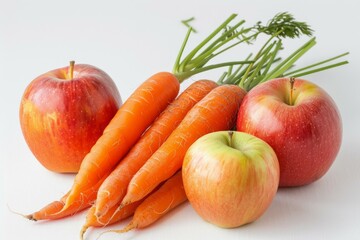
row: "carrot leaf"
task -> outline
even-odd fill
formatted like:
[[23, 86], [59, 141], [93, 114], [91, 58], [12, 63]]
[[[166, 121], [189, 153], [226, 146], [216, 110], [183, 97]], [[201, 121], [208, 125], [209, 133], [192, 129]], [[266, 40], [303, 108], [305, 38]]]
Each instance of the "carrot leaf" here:
[[[242, 68], [247, 66], [246, 70], [242, 72], [240, 84], [249, 86], [262, 80], [262, 76], [277, 73], [276, 71], [270, 70], [271, 64], [278, 61], [277, 53], [282, 46], [279, 42], [275, 43], [271, 40], [277, 39], [298, 37], [302, 35], [312, 36], [313, 31], [307, 23], [296, 21], [292, 15], [286, 12], [275, 15], [265, 26], [260, 21], [250, 27], [244, 26], [246, 20], [241, 20], [235, 21], [237, 14], [232, 14], [185, 56], [183, 56], [191, 33], [197, 32], [193, 28], [189, 23], [195, 19], [191, 18], [182, 21], [188, 28], [185, 38], [181, 46], [173, 68], [173, 72], [181, 82], [193, 75], [214, 69], [224, 67], [230, 67], [238, 65]], [[209, 63], [214, 59], [221, 54], [238, 45], [243, 44], [252, 44], [260, 34], [270, 35], [269, 39], [253, 59], [247, 59], [239, 61], [233, 61], [218, 63]], [[219, 82], [229, 82], [238, 81], [239, 76], [232, 73], [226, 73]], [[291, 62], [284, 64], [280, 70], [283, 71]]]

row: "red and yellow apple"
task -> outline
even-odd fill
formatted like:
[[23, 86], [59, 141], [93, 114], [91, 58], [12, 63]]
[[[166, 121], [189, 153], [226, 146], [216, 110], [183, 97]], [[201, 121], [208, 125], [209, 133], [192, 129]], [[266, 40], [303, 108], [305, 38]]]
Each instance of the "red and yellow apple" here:
[[38, 161], [46, 168], [51, 171], [65, 173], [78, 171], [83, 158], [101, 135], [104, 129], [115, 114], [121, 104], [121, 98], [116, 86], [112, 79], [103, 71], [93, 66], [84, 64], [75, 64], [71, 62], [70, 66], [53, 70], [39, 76], [32, 81], [27, 87], [22, 97], [19, 114], [21, 127], [24, 137], [30, 149]]
[[231, 228], [240, 226], [257, 220], [266, 210], [270, 205], [278, 189], [279, 177], [279, 164], [275, 153], [267, 143], [258, 138], [248, 134], [234, 131], [220, 131], [205, 135], [197, 140], [188, 150], [185, 156], [182, 169], [182, 173], [185, 192], [191, 205], [200, 216], [205, 220], [215, 225], [225, 228]]
[[254, 87], [245, 97], [238, 113], [237, 126], [237, 130], [249, 133], [258, 137], [265, 141], [273, 148], [277, 155], [280, 166], [280, 186], [299, 186], [311, 183], [322, 177], [329, 169], [335, 159], [340, 148], [342, 137], [342, 125], [340, 115], [335, 103], [329, 95], [322, 89], [318, 86], [308, 81], [300, 79], [294, 79], [282, 78], [269, 81]]

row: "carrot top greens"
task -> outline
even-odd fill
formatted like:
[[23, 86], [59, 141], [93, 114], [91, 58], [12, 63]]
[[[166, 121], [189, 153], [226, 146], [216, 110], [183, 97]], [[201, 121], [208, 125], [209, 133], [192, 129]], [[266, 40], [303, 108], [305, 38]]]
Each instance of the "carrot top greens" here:
[[254, 42], [261, 33], [279, 38], [290, 38], [299, 37], [304, 34], [307, 35], [311, 35], [313, 31], [310, 26], [303, 22], [296, 21], [291, 14], [285, 12], [275, 15], [265, 26], [259, 21], [254, 26], [248, 27], [244, 27], [245, 20], [234, 21], [238, 14], [232, 14], [220, 25], [184, 57], [183, 54], [187, 43], [192, 32], [196, 32], [196, 30], [189, 24], [194, 18], [182, 21], [188, 28], [188, 30], [177, 57], [173, 68], [173, 72], [181, 82], [185, 79], [195, 74], [217, 68], [238, 65], [247, 65], [255, 62], [252, 60], [247, 59], [240, 61], [221, 62], [221, 63], [208, 65], [209, 62], [217, 56], [230, 49], [242, 43], [250, 44]]
[[[220, 25], [185, 56], [183, 56], [190, 34], [197, 31], [189, 24], [194, 18], [182, 21], [188, 28], [188, 30], [177, 57], [173, 68], [173, 72], [180, 82], [193, 75], [202, 72], [222, 67], [230, 67], [227, 71], [220, 79], [217, 83], [224, 84], [236, 84], [248, 91], [258, 84], [270, 79], [283, 76], [299, 77], [349, 63], [346, 61], [338, 62], [333, 64], [323, 65], [349, 54], [345, 53], [310, 65], [306, 67], [290, 71], [293, 67], [295, 62], [300, 58], [316, 44], [316, 40], [314, 36], [293, 53], [283, 60], [278, 55], [280, 51], [284, 48], [282, 39], [289, 38], [297, 38], [303, 35], [312, 36], [314, 32], [307, 23], [298, 21], [289, 12], [283, 12], [277, 14], [265, 24], [260, 21], [254, 25], [249, 27], [244, 26], [245, 20], [234, 21], [238, 14], [232, 14]], [[208, 64], [217, 56], [242, 43], [249, 44], [253, 44], [260, 34], [264, 34], [269, 36], [269, 38], [256, 54], [251, 54], [242, 60]]]
[[309, 40], [295, 51], [283, 60], [277, 55], [283, 47], [282, 39], [272, 39], [273, 35], [257, 53], [253, 58], [251, 53], [246, 59], [252, 62], [249, 64], [239, 64], [235, 70], [231, 66], [220, 78], [218, 82], [221, 84], [234, 84], [238, 85], [247, 91], [248, 91], [257, 85], [268, 80], [280, 77], [299, 77], [326, 70], [332, 68], [347, 64], [349, 61], [343, 61], [332, 63], [333, 61], [350, 54], [347, 52], [307, 66], [305, 67], [292, 70], [294, 63], [313, 47], [316, 45], [316, 38], [314, 37]]
[[280, 37], [285, 38], [289, 37], [290, 38], [300, 37], [303, 33], [303, 35], [311, 36], [313, 33], [313, 31], [307, 23], [303, 22], [296, 21], [294, 17], [290, 14], [286, 12], [281, 12], [283, 13], [276, 14], [274, 18], [270, 20], [266, 26], [263, 26], [261, 21], [260, 21], [253, 27], [256, 28], [259, 33], [262, 32], [267, 34], [268, 35], [273, 35], [275, 34]]
[[266, 26], [262, 26], [260, 21], [255, 26], [259, 33], [263, 32], [270, 36], [265, 43], [256, 54], [251, 54], [245, 59], [252, 62], [248, 64], [239, 64], [234, 71], [232, 66], [229, 67], [228, 71], [223, 74], [217, 83], [224, 84], [234, 84], [238, 85], [247, 91], [251, 90], [252, 88], [261, 83], [274, 78], [283, 77], [299, 77], [347, 64], [349, 61], [344, 61], [327, 64], [334, 61], [349, 54], [349, 52], [344, 53], [310, 65], [305, 67], [292, 70], [294, 63], [313, 47], [316, 45], [316, 38], [313, 37], [283, 60], [278, 55], [280, 51], [284, 49], [282, 39], [287, 37], [292, 38], [299, 37], [303, 34], [312, 37], [313, 31], [305, 22], [297, 22], [289, 13], [280, 13], [273, 18]]

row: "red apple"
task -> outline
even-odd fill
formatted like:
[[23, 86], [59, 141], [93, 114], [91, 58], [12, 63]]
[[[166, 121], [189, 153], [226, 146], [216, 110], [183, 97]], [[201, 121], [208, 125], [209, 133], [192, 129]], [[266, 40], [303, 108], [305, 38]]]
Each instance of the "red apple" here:
[[272, 201], [278, 189], [279, 177], [279, 164], [275, 153], [267, 143], [258, 138], [248, 134], [244, 133], [229, 131], [220, 131], [205, 135], [197, 140], [188, 150], [184, 159], [182, 170], [184, 189], [190, 203], [197, 213], [205, 220], [220, 227], [229, 228], [237, 227], [254, 221], [260, 217], [266, 210]]
[[305, 80], [299, 79], [294, 79], [282, 78], [269, 81], [259, 85], [254, 88], [247, 94], [242, 103], [238, 114], [237, 125], [237, 130], [249, 133], [262, 139], [268, 143], [275, 151], [279, 160], [280, 168], [280, 186], [299, 186], [311, 183], [322, 177], [329, 169], [335, 159], [340, 148], [342, 137], [342, 125], [339, 112], [333, 100], [325, 91], [315, 84]]
[[43, 166], [52, 171], [65, 173], [78, 171], [83, 158], [101, 135], [104, 129], [115, 114], [121, 104], [121, 98], [116, 86], [112, 79], [103, 71], [93, 66], [82, 64], [75, 64], [72, 62], [69, 67], [65, 67], [53, 70], [41, 75], [33, 80], [28, 86], [25, 91], [22, 98], [20, 108], [20, 123], [24, 137], [30, 149], [34, 155]]

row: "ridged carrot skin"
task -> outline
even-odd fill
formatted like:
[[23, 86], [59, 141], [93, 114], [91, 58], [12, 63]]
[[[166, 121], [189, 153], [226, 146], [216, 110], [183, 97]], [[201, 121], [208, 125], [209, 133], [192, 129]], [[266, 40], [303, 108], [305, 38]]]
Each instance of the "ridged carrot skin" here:
[[180, 84], [176, 77], [171, 73], [165, 72], [161, 72], [154, 75], [141, 84], [120, 108], [108, 125], [105, 129], [102, 135], [88, 153], [83, 160], [79, 171], [76, 176], [70, 193], [63, 209], [67, 208], [75, 201], [81, 198], [82, 192], [91, 186], [96, 184], [107, 172], [111, 171], [137, 141], [148, 127], [177, 95], [179, 91]]
[[183, 119], [190, 109], [198, 102], [202, 99], [212, 90], [218, 86], [215, 82], [207, 80], [200, 80], [193, 83], [187, 88], [165, 109], [151, 126], [134, 146], [126, 156], [104, 182], [99, 189], [96, 201], [96, 215], [101, 216], [106, 213], [108, 209], [120, 202], [126, 193], [127, 187], [130, 181], [133, 176], [162, 144]]
[[243, 89], [234, 85], [223, 85], [214, 89], [205, 97], [194, 106], [188, 113], [183, 120], [163, 144], [151, 157], [135, 175], [132, 179], [128, 187], [127, 193], [122, 202], [122, 206], [141, 199], [154, 189], [157, 185], [166, 180], [181, 168], [183, 159], [188, 148], [200, 137], [208, 133], [216, 131], [232, 129], [235, 125], [237, 113], [241, 102], [246, 93]]
[[156, 191], [147, 197], [145, 199], [137, 208], [131, 221], [124, 229], [120, 230], [116, 230], [112, 231], [120, 233], [125, 232], [136, 228], [139, 229], [144, 228], [154, 223], [159, 219], [165, 215], [170, 211], [181, 204], [187, 200], [187, 198], [184, 190], [181, 171], [179, 171], [169, 179]]

